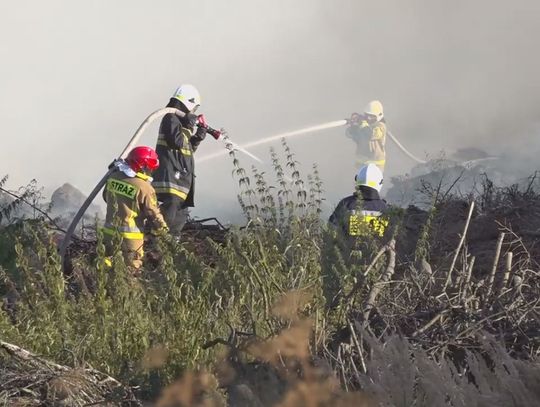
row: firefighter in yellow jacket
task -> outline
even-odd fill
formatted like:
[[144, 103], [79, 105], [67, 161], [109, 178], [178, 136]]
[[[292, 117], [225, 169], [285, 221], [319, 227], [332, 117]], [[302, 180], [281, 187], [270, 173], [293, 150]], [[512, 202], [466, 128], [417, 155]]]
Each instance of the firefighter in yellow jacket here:
[[159, 209], [155, 191], [151, 184], [152, 179], [149, 175], [159, 167], [158, 157], [154, 149], [144, 146], [139, 146], [130, 151], [125, 161], [116, 163], [116, 170], [112, 173], [107, 181], [103, 196], [107, 204], [107, 211], [105, 223], [103, 230], [105, 237], [105, 243], [109, 255], [111, 254], [113, 237], [118, 233], [122, 238], [121, 247], [124, 258], [127, 265], [137, 270], [142, 266], [144, 253], [143, 249], [145, 229], [155, 233], [167, 232], [167, 227]]
[[388, 207], [385, 201], [380, 198], [380, 193], [383, 183], [383, 173], [375, 164], [371, 163], [361, 167], [355, 177], [356, 185], [356, 191], [351, 195], [341, 200], [329, 219], [330, 223], [343, 232], [346, 237], [354, 238], [369, 234], [376, 236], [383, 237], [388, 224], [384, 216], [388, 211]]
[[386, 156], [385, 144], [386, 142], [386, 126], [384, 118], [383, 106], [380, 101], [375, 100], [370, 102], [366, 107], [363, 115], [354, 113], [349, 120], [349, 126], [346, 131], [346, 135], [356, 143], [356, 152], [357, 160], [356, 165], [359, 166], [370, 164], [375, 164], [382, 171], [384, 171]]

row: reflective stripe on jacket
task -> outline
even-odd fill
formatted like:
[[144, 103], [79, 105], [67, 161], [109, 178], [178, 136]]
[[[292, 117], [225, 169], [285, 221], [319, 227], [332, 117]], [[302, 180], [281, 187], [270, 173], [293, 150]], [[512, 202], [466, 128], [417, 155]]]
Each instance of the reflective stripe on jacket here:
[[369, 230], [370, 230], [382, 237], [388, 224], [387, 220], [381, 218], [382, 212], [378, 211], [356, 210], [350, 210], [348, 214], [348, 236], [359, 236], [366, 235]]
[[[184, 133], [182, 134], [183, 138], [183, 142], [182, 145], [183, 147], [177, 149], [182, 155], [186, 156], [190, 156], [194, 153], [189, 142], [189, 140], [188, 136]], [[158, 146], [163, 146], [168, 148], [169, 147], [165, 139], [165, 138], [164, 134], [160, 133], [156, 144]]]
[[[154, 172], [153, 176], [154, 180], [152, 184], [154, 187], [158, 197], [162, 201], [162, 194], [173, 194], [185, 201], [187, 206], [194, 206], [194, 173], [195, 169], [193, 152], [195, 152], [201, 140], [192, 135], [193, 130], [184, 126], [180, 117], [174, 114], [168, 114], [163, 117], [160, 125], [159, 134], [156, 145], [156, 151], [158, 155], [160, 163], [159, 168]], [[167, 107], [173, 107], [181, 109], [181, 102], [172, 98]]]
[[356, 193], [341, 200], [330, 217], [329, 222], [340, 229], [348, 236], [356, 237], [370, 233], [374, 233], [379, 236], [383, 236], [388, 225], [388, 221], [383, 216], [387, 209], [387, 205], [385, 201], [380, 198], [378, 193], [375, 189], [367, 187], [360, 187], [361, 196]]
[[157, 181], [152, 183], [152, 185], [158, 194], [166, 193], [175, 195], [179, 197], [183, 200], [187, 200], [188, 195], [190, 191], [190, 189], [175, 183], [171, 182], [161, 182]]
[[385, 159], [386, 153], [385, 149], [386, 137], [386, 126], [384, 122], [380, 121], [370, 125], [365, 120], [359, 125], [354, 125], [349, 127], [346, 131], [346, 135], [356, 143], [356, 155], [361, 158], [361, 161], [366, 164], [373, 163], [383, 169], [385, 164]]

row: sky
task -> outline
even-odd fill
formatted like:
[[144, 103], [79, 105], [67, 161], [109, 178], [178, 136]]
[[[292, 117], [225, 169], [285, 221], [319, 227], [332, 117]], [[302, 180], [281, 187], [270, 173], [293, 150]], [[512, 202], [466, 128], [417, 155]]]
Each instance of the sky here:
[[[538, 54], [540, 2], [532, 0], [509, 1], [497, 0], [349, 0], [227, 0], [112, 0], [20, 0], [16, 2], [0, 0], [0, 175], [10, 174], [8, 186], [13, 189], [35, 178], [48, 192], [68, 181], [88, 194], [146, 116], [165, 105], [178, 84], [193, 83], [202, 93], [201, 111], [213, 127], [225, 127], [234, 141], [243, 143], [308, 126], [345, 118], [374, 99], [382, 100], [389, 128], [413, 154], [423, 157], [473, 146], [495, 154], [539, 151], [540, 58]], [[353, 189], [354, 147], [341, 127], [289, 141], [305, 174], [315, 162], [319, 166], [330, 207]], [[228, 157], [198, 164], [195, 216], [229, 216], [238, 211], [236, 196], [238, 189]], [[415, 164], [389, 143], [385, 177], [406, 173]], [[224, 147], [209, 137], [196, 153], [201, 157]], [[155, 145], [157, 123], [141, 138], [141, 144]], [[253, 151], [268, 161], [268, 145]], [[248, 168], [256, 162], [242, 156], [242, 164]]]

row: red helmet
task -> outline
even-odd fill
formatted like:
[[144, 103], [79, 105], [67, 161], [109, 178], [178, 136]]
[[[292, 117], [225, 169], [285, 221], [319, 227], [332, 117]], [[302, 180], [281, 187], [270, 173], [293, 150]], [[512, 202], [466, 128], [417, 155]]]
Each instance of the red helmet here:
[[145, 146], [139, 146], [132, 149], [126, 157], [126, 161], [133, 170], [137, 172], [143, 171], [155, 171], [159, 166], [159, 160], [157, 154], [153, 148]]

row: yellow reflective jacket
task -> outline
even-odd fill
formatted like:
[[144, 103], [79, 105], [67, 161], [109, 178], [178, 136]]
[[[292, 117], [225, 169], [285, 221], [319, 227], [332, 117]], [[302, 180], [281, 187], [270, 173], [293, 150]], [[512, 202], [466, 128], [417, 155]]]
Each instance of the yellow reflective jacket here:
[[107, 182], [103, 196], [107, 204], [107, 210], [105, 224], [103, 230], [105, 234], [113, 234], [118, 231], [125, 239], [144, 239], [144, 228], [156, 231], [163, 231], [167, 229], [166, 224], [160, 212], [158, 205], [155, 191], [150, 182], [150, 177], [138, 172], [135, 177], [131, 177], [120, 171], [116, 171], [112, 173]]
[[364, 186], [360, 186], [358, 192], [341, 200], [330, 217], [329, 222], [343, 231], [346, 236], [355, 237], [366, 235], [373, 233], [381, 237], [383, 236], [388, 225], [388, 221], [384, 215], [388, 209], [386, 202], [380, 198], [379, 194], [375, 189]]
[[359, 125], [354, 125], [348, 128], [346, 134], [350, 138], [356, 143], [356, 155], [362, 158], [365, 164], [373, 163], [383, 170], [384, 170], [386, 151], [385, 152], [386, 134], [387, 132], [385, 123], [380, 121], [370, 125], [366, 121], [362, 121]]

